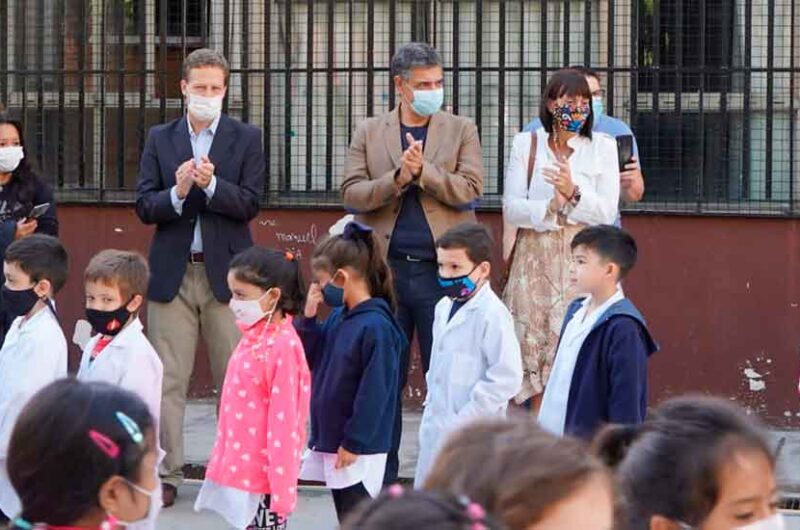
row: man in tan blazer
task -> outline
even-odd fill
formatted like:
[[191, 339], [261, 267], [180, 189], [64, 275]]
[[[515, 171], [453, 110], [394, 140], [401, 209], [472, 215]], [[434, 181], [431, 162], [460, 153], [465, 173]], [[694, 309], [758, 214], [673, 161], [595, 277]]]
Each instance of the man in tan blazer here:
[[[444, 74], [440, 57], [436, 50], [424, 43], [410, 43], [400, 48], [392, 59], [391, 68], [400, 103], [392, 112], [363, 121], [357, 128], [350, 147], [342, 188], [345, 206], [361, 221], [371, 226], [387, 242], [388, 258], [394, 274], [398, 301], [398, 318], [410, 342], [415, 330], [421, 351], [423, 368], [426, 373], [430, 363], [434, 310], [443, 293], [438, 283], [435, 240], [450, 228], [458, 224], [475, 220], [475, 207], [483, 192], [483, 161], [477, 128], [470, 120], [442, 111]], [[385, 483], [395, 482], [398, 470], [398, 452], [402, 427], [401, 404], [398, 399], [393, 448], [388, 457]], [[407, 350], [401, 360], [401, 394], [407, 382], [410, 354]]]

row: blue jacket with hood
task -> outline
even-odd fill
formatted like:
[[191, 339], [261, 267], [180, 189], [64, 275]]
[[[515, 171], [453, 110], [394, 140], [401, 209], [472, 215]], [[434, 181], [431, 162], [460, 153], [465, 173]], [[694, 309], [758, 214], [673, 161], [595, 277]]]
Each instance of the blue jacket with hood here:
[[[601, 426], [607, 423], [624, 424], [637, 424], [643, 422], [647, 411], [647, 361], [650, 355], [658, 351], [658, 347], [647, 328], [644, 318], [634, 305], [626, 298], [612, 305], [597, 321], [583, 342], [573, 372], [569, 393], [564, 433], [583, 438], [591, 438]], [[585, 298], [574, 301], [569, 307], [561, 332], [562, 337], [567, 325], [580, 308]]]
[[323, 323], [307, 318], [298, 319], [297, 327], [304, 346], [312, 377], [310, 449], [321, 452], [336, 453], [340, 446], [355, 454], [386, 454], [390, 449], [398, 396], [400, 354], [407, 346], [407, 341], [387, 302], [380, 298], [372, 298], [349, 310], [344, 307], [335, 309]]

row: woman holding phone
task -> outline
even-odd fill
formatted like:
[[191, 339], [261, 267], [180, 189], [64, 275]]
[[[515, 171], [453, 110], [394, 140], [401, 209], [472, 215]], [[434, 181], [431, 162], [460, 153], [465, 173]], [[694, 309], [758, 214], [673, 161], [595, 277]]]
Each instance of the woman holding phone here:
[[[59, 229], [53, 192], [50, 186], [41, 179], [33, 170], [26, 156], [22, 124], [0, 111], [0, 258], [4, 257], [6, 249], [13, 241], [35, 233], [43, 233], [57, 237]], [[9, 323], [0, 298], [0, 345], [2, 345]]]
[[522, 390], [515, 400], [520, 403], [532, 398], [533, 410], [537, 412], [554, 358], [561, 327], [568, 305], [577, 294], [572, 292], [569, 271], [571, 260], [570, 244], [576, 233], [586, 226], [615, 223], [620, 193], [620, 176], [616, 141], [606, 134], [593, 132], [592, 94], [584, 75], [572, 70], [561, 70], [553, 75], [545, 89], [540, 109], [541, 130], [518, 133], [514, 138], [505, 181], [503, 208], [504, 217], [503, 256], [510, 266], [503, 297], [514, 319], [516, 331], [521, 346], [525, 376]]

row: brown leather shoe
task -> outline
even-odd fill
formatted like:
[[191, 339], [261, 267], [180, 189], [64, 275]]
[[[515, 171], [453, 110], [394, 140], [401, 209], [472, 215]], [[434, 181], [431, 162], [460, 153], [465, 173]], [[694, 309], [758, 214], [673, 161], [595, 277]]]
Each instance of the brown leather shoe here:
[[169, 484], [164, 483], [162, 486], [162, 495], [163, 507], [166, 508], [172, 507], [175, 503], [176, 499], [178, 495], [177, 488]]

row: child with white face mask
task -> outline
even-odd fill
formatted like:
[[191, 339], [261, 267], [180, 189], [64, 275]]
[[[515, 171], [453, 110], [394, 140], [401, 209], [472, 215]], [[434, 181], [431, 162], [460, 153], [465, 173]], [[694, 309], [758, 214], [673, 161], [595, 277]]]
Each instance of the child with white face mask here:
[[228, 364], [220, 405], [217, 437], [208, 466], [205, 480], [195, 505], [195, 510], [209, 509], [220, 514], [237, 529], [272, 530], [285, 529], [287, 519], [297, 503], [297, 483], [308, 415], [311, 379], [302, 344], [293, 326], [292, 317], [302, 306], [305, 296], [298, 263], [291, 253], [253, 247], [236, 256], [231, 263], [227, 282], [232, 293], [230, 306], [243, 336]]
[[115, 386], [97, 382], [85, 383], [72, 379], [61, 379], [44, 388], [28, 402], [18, 419], [11, 437], [8, 456], [8, 475], [21, 500], [21, 511], [13, 516], [10, 528], [14, 530], [116, 530], [130, 527], [147, 519], [160, 501], [156, 471], [157, 447], [154, 420], [144, 402], [134, 394]]
[[785, 530], [785, 522], [778, 511], [774, 456], [762, 426], [740, 408], [726, 400], [697, 396], [688, 396], [669, 400], [658, 407], [642, 425], [610, 427], [600, 434], [595, 442], [595, 448], [601, 458], [615, 468], [625, 507], [625, 520], [621, 526], [630, 530]]

